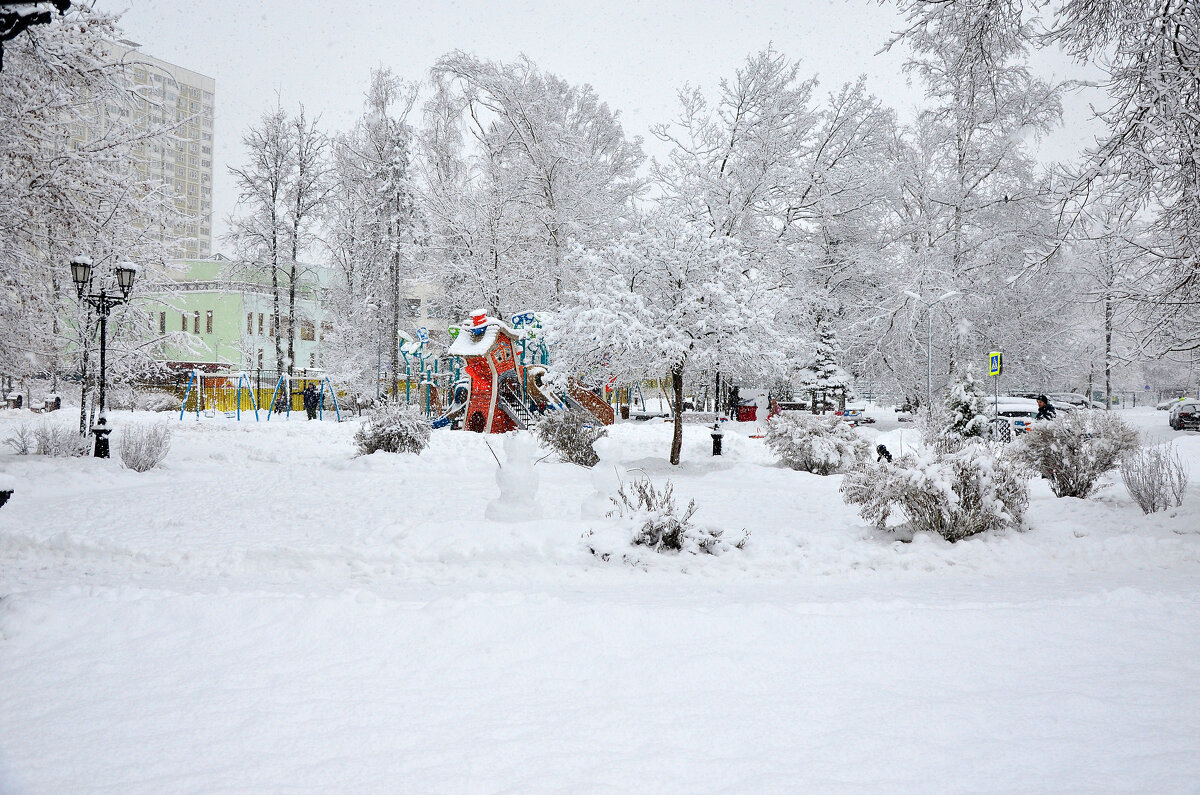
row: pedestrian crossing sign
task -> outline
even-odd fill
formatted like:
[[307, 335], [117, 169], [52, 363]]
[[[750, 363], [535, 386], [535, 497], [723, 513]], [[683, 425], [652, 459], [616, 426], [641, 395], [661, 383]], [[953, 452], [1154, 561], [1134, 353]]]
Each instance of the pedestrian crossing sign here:
[[1001, 352], [991, 352], [989, 355], [989, 376], [997, 377], [1002, 374], [1003, 365]]

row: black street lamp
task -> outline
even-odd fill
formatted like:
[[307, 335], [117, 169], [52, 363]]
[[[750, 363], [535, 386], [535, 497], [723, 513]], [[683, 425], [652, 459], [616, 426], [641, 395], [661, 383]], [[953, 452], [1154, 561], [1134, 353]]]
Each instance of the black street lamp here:
[[100, 374], [99, 407], [97, 422], [92, 430], [95, 437], [94, 457], [109, 458], [109, 446], [108, 435], [111, 431], [107, 424], [106, 409], [106, 339], [108, 315], [114, 307], [129, 302], [137, 269], [132, 263], [124, 262], [114, 268], [120, 295], [110, 295], [102, 278], [99, 293], [85, 292], [90, 286], [92, 271], [92, 262], [88, 257], [78, 256], [70, 263], [71, 275], [80, 301], [85, 301], [97, 310], [100, 318]]

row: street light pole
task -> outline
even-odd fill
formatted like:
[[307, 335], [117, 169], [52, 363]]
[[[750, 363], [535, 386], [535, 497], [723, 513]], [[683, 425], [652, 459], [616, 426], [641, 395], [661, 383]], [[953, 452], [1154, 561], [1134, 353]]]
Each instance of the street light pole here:
[[76, 288], [78, 300], [84, 301], [96, 309], [100, 319], [100, 366], [99, 407], [97, 422], [92, 431], [95, 438], [94, 457], [109, 458], [108, 434], [112, 431], [107, 425], [106, 408], [106, 352], [107, 318], [114, 307], [129, 302], [137, 267], [128, 262], [122, 262], [113, 269], [121, 295], [110, 295], [103, 280], [98, 293], [84, 293], [92, 279], [92, 262], [88, 257], [78, 256], [70, 264], [72, 279]]
[[948, 291], [935, 300], [931, 301], [912, 291], [904, 290], [904, 294], [916, 300], [925, 306], [927, 318], [927, 410], [932, 412], [933, 401], [932, 378], [932, 310], [935, 306], [952, 297], [959, 295], [959, 291], [955, 290]]

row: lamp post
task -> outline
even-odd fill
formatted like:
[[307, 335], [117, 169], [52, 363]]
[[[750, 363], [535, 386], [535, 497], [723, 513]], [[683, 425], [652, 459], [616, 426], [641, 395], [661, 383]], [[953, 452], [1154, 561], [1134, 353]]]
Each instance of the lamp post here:
[[94, 457], [109, 458], [108, 434], [112, 431], [107, 425], [106, 410], [106, 347], [107, 319], [113, 307], [129, 302], [137, 269], [132, 263], [122, 262], [115, 267], [114, 271], [120, 294], [110, 294], [105, 279], [101, 279], [99, 292], [90, 292], [92, 273], [92, 263], [89, 257], [77, 256], [70, 264], [71, 276], [76, 288], [78, 300], [85, 302], [97, 310], [100, 320], [100, 371], [99, 408], [96, 426], [92, 430], [95, 437]]
[[927, 410], [932, 412], [933, 397], [932, 382], [932, 308], [947, 299], [959, 295], [959, 291], [955, 290], [948, 291], [933, 301], [926, 299], [914, 292], [905, 290], [904, 294], [922, 303], [926, 307], [927, 323]]

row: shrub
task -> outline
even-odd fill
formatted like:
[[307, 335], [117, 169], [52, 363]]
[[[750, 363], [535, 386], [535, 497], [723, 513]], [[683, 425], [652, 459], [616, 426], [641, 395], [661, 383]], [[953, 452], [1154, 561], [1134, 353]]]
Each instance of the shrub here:
[[534, 431], [540, 442], [556, 452], [562, 461], [588, 467], [594, 466], [599, 459], [592, 447], [593, 442], [607, 435], [607, 430], [592, 414], [575, 407], [570, 407], [565, 410], [548, 412], [537, 424]]
[[419, 454], [428, 446], [432, 426], [429, 420], [416, 408], [392, 402], [380, 404], [370, 411], [367, 418], [354, 434], [354, 441], [359, 455], [367, 455], [380, 451], [396, 453], [409, 452]]
[[860, 516], [885, 530], [888, 518], [897, 507], [903, 514], [909, 530], [932, 532], [952, 542], [986, 531], [1020, 526], [1028, 503], [1027, 487], [1012, 462], [992, 451], [987, 445], [976, 442], [967, 444], [955, 452], [908, 455], [894, 462], [863, 463], [850, 472], [842, 483], [841, 490], [847, 503], [860, 506]]
[[1123, 481], [1130, 495], [1145, 514], [1181, 505], [1188, 484], [1189, 474], [1188, 468], [1170, 443], [1145, 448], [1123, 459], [1120, 468]]
[[76, 427], [67, 425], [57, 425], [48, 421], [44, 421], [33, 429], [33, 433], [36, 443], [36, 454], [54, 457], [76, 457], [88, 455], [91, 450], [91, 443], [88, 436], [79, 434]]
[[118, 452], [124, 466], [138, 472], [144, 472], [159, 466], [168, 454], [171, 442], [171, 432], [169, 424], [158, 422], [143, 424], [133, 424], [122, 427], [118, 439]]
[[136, 393], [133, 402], [133, 406], [140, 410], [159, 412], [179, 411], [181, 405], [181, 399], [171, 393], [159, 390], [152, 390]]
[[846, 423], [836, 417], [824, 417], [794, 412], [783, 412], [767, 422], [766, 444], [783, 464], [793, 469], [826, 475], [845, 471], [870, 458], [870, 444]]
[[13, 431], [5, 440], [5, 444], [14, 450], [17, 455], [27, 455], [37, 451], [37, 443], [33, 428], [27, 423], [23, 422], [17, 426]]
[[694, 499], [681, 513], [673, 497], [673, 484], [669, 481], [659, 490], [647, 477], [623, 483], [613, 501], [617, 508], [608, 515], [620, 520], [609, 527], [589, 529], [584, 535], [591, 553], [606, 561], [619, 558], [634, 564], [641, 562], [629, 554], [630, 547], [642, 546], [656, 552], [686, 552], [692, 554], [719, 554], [733, 547], [743, 549], [748, 539], [747, 533], [733, 545], [724, 540], [722, 530], [694, 525], [691, 520], [696, 510]]
[[1086, 498], [1104, 474], [1116, 467], [1121, 458], [1139, 448], [1138, 435], [1124, 421], [1109, 412], [1072, 411], [1050, 422], [1039, 423], [1026, 435], [1017, 449], [1020, 458], [1049, 480], [1051, 488], [1056, 496]]

